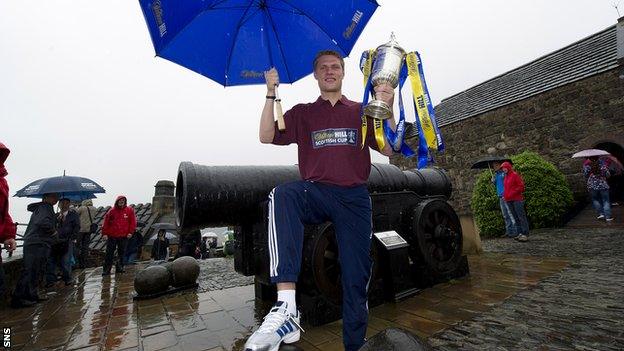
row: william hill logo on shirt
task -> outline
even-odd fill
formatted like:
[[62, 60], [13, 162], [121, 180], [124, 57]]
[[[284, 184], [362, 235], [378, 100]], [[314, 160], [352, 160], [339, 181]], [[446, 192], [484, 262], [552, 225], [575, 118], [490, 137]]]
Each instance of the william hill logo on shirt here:
[[329, 146], [355, 146], [357, 139], [357, 130], [350, 128], [340, 128], [336, 129], [328, 129], [317, 131], [312, 132], [312, 142], [315, 149], [324, 147]]

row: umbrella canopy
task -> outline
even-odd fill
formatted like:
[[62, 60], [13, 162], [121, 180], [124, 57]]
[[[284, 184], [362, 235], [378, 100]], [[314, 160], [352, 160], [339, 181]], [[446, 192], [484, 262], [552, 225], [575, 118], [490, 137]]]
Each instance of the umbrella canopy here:
[[[174, 244], [178, 242], [178, 237], [174, 234], [170, 232], [166, 232], [165, 234], [165, 238], [169, 239], [171, 244]], [[152, 245], [152, 244], [156, 239], [157, 241], [158, 233], [157, 233], [148, 239], [147, 244], [148, 245]]]
[[155, 229], [153, 230], [157, 231], [161, 229], [176, 231], [177, 231], [177, 226], [174, 224], [162, 222], [158, 222], [160, 223], [155, 223], [150, 226], [150, 228]]
[[213, 237], [218, 238], [218, 235], [216, 233], [212, 232], [207, 232], [202, 234], [202, 238], [207, 237]]
[[14, 196], [19, 197], [41, 198], [44, 194], [51, 193], [57, 193], [62, 197], [66, 197], [72, 200], [81, 200], [95, 198], [95, 193], [105, 193], [105, 189], [92, 180], [87, 178], [75, 176], [68, 176], [64, 175], [60, 176], [40, 179], [32, 182], [16, 192]]
[[69, 199], [72, 202], [80, 202], [84, 200], [97, 198], [96, 197], [93, 193], [86, 193], [72, 194], [62, 193], [60, 197], [60, 199], [65, 198]]
[[475, 162], [471, 167], [471, 169], [483, 169], [490, 168], [490, 164], [494, 162], [498, 162], [501, 163], [506, 161], [512, 163], [513, 163], [510, 158], [503, 157], [497, 156], [487, 156]]
[[139, 0], [150, 34], [157, 55], [203, 75], [225, 86], [256, 84], [265, 84], [263, 72], [272, 67], [277, 68], [281, 83], [292, 83], [312, 72], [312, 61], [319, 50], [334, 50], [347, 57], [378, 5], [375, 0], [336, 1], [332, 0], [168, 0]]
[[588, 149], [577, 152], [571, 157], [573, 158], [584, 158], [598, 156], [603, 156], [610, 155], [610, 153], [606, 151], [598, 149]]

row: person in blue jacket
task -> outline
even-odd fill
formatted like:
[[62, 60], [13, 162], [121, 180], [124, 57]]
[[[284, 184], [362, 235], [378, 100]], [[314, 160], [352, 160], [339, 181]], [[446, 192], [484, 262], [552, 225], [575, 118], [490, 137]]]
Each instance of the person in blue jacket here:
[[514, 237], [519, 234], [514, 232], [515, 225], [513, 216], [512, 216], [508, 205], [503, 198], [504, 190], [504, 184], [505, 172], [501, 168], [501, 162], [493, 162], [492, 167], [495, 172], [492, 177], [492, 181], [496, 188], [497, 195], [499, 200], [499, 204], [504, 219], [505, 225], [505, 230], [506, 236], [510, 237]]

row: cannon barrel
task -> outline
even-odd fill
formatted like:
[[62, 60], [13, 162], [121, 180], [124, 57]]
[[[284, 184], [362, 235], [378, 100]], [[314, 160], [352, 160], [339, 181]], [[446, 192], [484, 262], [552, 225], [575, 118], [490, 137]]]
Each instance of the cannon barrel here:
[[[271, 190], [280, 184], [301, 179], [297, 166], [207, 166], [194, 164], [190, 162], [182, 162], [179, 167], [176, 190], [176, 209], [178, 225], [184, 230], [203, 227], [238, 225], [257, 222], [262, 215], [259, 204], [266, 200]], [[434, 168], [402, 171], [397, 166], [386, 164], [373, 164], [368, 182], [368, 188], [371, 193], [383, 193], [401, 191], [412, 191], [421, 196], [439, 196], [450, 197], [452, 189], [450, 178], [443, 170]]]

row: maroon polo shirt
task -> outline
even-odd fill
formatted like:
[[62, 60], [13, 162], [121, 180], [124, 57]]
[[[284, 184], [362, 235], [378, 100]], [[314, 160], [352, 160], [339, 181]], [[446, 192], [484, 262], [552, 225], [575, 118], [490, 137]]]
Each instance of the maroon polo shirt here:
[[370, 174], [371, 165], [369, 147], [378, 150], [374, 137], [372, 119], [368, 119], [366, 147], [361, 148], [361, 103], [350, 101], [344, 96], [332, 107], [331, 102], [320, 97], [313, 103], [299, 104], [284, 114], [286, 129], [283, 133], [279, 131], [276, 123], [273, 144], [278, 145], [287, 145], [293, 143], [298, 144], [298, 152], [299, 168], [302, 179], [349, 187], [365, 184]]

